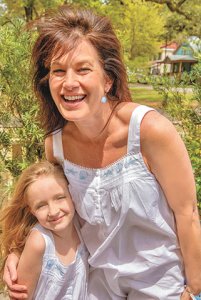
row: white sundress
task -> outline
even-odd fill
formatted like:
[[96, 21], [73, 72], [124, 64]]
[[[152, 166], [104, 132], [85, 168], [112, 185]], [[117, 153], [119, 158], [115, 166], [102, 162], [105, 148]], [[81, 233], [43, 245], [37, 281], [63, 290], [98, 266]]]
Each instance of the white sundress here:
[[155, 299], [166, 300], [179, 300], [184, 288], [184, 267], [176, 232], [176, 226], [173, 212], [169, 206], [162, 190], [154, 175], [150, 173], [145, 164], [140, 149], [140, 125], [143, 118], [152, 109], [146, 106], [140, 105], [133, 111], [130, 122], [128, 135], [127, 154], [116, 162], [106, 167], [98, 169], [85, 168], [74, 164], [63, 158], [62, 132], [58, 131], [53, 134], [53, 146], [54, 156], [62, 165], [68, 181], [71, 195], [80, 218], [82, 236], [90, 254], [89, 260], [90, 268], [88, 295], [90, 300], [130, 299], [143, 300]]
[[46, 245], [45, 253], [44, 253], [41, 272], [36, 289], [34, 293], [33, 300], [87, 300], [88, 274], [88, 258], [89, 254], [79, 231], [79, 227], [78, 222], [74, 216], [74, 224], [75, 226], [81, 241], [77, 248], [76, 256], [74, 261], [69, 265], [65, 265], [61, 263], [59, 259], [55, 254], [55, 247], [54, 238], [51, 231], [45, 228], [38, 223], [32, 230], [37, 230], [43, 235]]

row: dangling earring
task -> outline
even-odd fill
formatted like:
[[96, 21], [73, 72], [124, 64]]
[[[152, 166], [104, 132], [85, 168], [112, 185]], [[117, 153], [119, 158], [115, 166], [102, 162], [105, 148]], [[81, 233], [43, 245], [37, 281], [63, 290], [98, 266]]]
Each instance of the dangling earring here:
[[102, 103], [105, 103], [107, 99], [106, 97], [106, 93], [105, 92], [105, 96], [102, 97], [101, 100]]

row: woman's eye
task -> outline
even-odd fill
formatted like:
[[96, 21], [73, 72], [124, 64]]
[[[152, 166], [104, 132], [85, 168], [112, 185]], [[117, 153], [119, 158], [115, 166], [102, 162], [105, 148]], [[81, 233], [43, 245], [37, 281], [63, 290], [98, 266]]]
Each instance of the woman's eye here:
[[78, 73], [89, 73], [91, 70], [88, 68], [80, 68], [79, 70], [78, 68]]
[[61, 69], [57, 69], [52, 71], [54, 72], [52, 73], [58, 73], [65, 72], [65, 71]]
[[60, 196], [59, 195], [58, 200], [64, 199], [66, 197], [62, 196]]

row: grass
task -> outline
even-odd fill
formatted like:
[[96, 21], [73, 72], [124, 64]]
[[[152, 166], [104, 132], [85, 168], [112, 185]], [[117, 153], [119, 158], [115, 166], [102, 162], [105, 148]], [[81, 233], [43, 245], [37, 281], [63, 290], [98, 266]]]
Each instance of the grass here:
[[[146, 105], [155, 109], [157, 109], [161, 107], [161, 104], [163, 100], [163, 95], [160, 94], [156, 91], [151, 89], [145, 88], [134, 87], [130, 87], [130, 91], [132, 96], [133, 101], [140, 104], [145, 105]], [[191, 94], [186, 94], [185, 97], [190, 99], [193, 95]], [[197, 106], [196, 105], [198, 104], [196, 102], [191, 105]]]
[[156, 109], [160, 107], [163, 99], [162, 95], [159, 95], [158, 92], [155, 91], [151, 89], [134, 87], [130, 87], [130, 91], [132, 96], [133, 101], [137, 103], [151, 107]]

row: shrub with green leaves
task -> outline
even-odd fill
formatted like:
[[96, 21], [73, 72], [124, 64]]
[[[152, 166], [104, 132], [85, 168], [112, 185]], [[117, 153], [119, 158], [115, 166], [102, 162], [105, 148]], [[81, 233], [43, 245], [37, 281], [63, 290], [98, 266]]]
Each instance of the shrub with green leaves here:
[[[42, 158], [44, 154], [43, 133], [37, 120], [38, 108], [37, 102], [32, 91], [32, 83], [30, 71], [30, 58], [32, 45], [37, 32], [30, 32], [23, 29], [24, 25], [21, 20], [14, 23], [10, 23], [0, 28], [0, 146], [0, 174], [1, 178], [10, 178], [10, 182], [8, 186], [8, 191], [11, 187], [10, 186], [14, 180], [29, 164]], [[19, 145], [22, 151], [20, 156], [13, 156], [12, 151], [13, 145]]]

